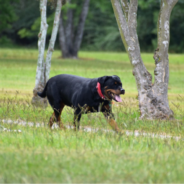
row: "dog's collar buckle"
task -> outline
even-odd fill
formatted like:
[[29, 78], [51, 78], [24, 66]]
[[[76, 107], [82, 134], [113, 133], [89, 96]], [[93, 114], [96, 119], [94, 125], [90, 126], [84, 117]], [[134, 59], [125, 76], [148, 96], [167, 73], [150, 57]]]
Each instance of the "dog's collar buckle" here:
[[104, 95], [103, 95], [101, 90], [101, 86], [99, 82], [97, 82], [97, 84], [96, 88], [99, 95], [104, 101], [105, 99]]

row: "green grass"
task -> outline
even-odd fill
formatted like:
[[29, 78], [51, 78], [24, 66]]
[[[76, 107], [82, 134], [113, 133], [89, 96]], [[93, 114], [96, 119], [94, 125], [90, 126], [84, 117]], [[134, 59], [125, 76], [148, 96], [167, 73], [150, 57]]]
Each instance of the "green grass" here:
[[79, 183], [116, 183], [121, 182], [128, 183], [164, 183], [183, 182], [183, 167], [184, 163], [183, 159], [184, 143], [183, 139], [178, 141], [171, 139], [165, 140], [141, 137], [128, 136], [120, 136], [110, 133], [104, 133], [100, 132], [96, 133], [90, 133], [80, 132], [76, 133], [72, 131], [50, 131], [44, 128], [22, 128], [22, 134], [12, 133], [0, 133], [0, 144], [1, 148], [0, 153], [0, 161], [1, 165], [0, 170], [0, 182], [29, 183], [55, 183]]
[[[33, 127], [25, 127], [14, 124], [2, 124], [2, 119], [22, 120], [30, 122], [42, 122], [46, 125], [52, 112], [50, 107], [44, 109], [32, 107], [30, 103], [34, 86], [38, 51], [35, 50], [9, 49], [1, 49], [0, 52], [0, 183], [83, 183], [117, 183], [121, 182], [128, 183], [180, 183], [184, 181], [183, 170], [184, 163], [183, 159], [184, 149], [184, 75], [184, 55], [174, 54], [170, 54], [170, 66], [169, 97], [170, 106], [175, 114], [175, 120], [169, 121], [154, 121], [140, 120], [135, 80], [132, 74], [132, 69], [127, 54], [123, 53], [99, 52], [79, 52], [80, 60], [60, 60], [60, 51], [55, 51], [53, 55], [51, 72], [50, 77], [58, 74], [67, 73], [92, 78], [107, 75], [119, 75], [126, 91], [126, 95], [122, 97], [123, 103], [113, 103], [113, 110], [118, 124], [121, 129], [143, 132], [152, 132], [158, 134], [165, 134], [182, 137], [177, 141], [174, 139], [163, 139], [139, 136], [141, 137], [122, 135], [120, 136], [113, 133], [106, 133], [99, 131], [96, 133], [88, 133], [83, 131], [75, 132], [72, 130], [63, 131], [55, 130], [50, 130], [46, 127], [39, 128]], [[81, 121], [81, 126], [87, 126], [110, 129], [101, 113], [95, 114], [83, 115]], [[72, 125], [73, 117], [73, 111], [69, 108], [65, 108], [62, 115], [62, 119], [65, 125]], [[148, 70], [153, 74], [154, 68], [153, 54], [143, 54], [142, 57]], [[7, 128], [13, 130], [21, 129], [22, 133], [8, 132], [3, 132], [1, 128]]]

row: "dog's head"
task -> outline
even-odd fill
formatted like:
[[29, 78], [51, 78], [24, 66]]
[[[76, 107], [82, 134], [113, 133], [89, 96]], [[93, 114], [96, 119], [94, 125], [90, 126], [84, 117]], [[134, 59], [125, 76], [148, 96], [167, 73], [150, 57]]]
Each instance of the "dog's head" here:
[[114, 75], [112, 76], [106, 76], [98, 78], [98, 79], [99, 84], [100, 82], [101, 90], [106, 99], [112, 100], [112, 99], [118, 102], [121, 102], [122, 101], [120, 97], [121, 94], [125, 94], [125, 90], [122, 88], [122, 84], [120, 78], [118, 76]]

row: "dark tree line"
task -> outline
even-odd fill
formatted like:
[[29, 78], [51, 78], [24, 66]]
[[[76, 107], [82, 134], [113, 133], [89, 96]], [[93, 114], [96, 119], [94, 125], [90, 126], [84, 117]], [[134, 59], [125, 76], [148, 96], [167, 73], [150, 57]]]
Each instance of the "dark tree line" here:
[[[27, 0], [0, 0], [0, 43], [1, 47], [15, 45], [35, 47], [37, 44], [38, 35], [40, 24], [39, 1]], [[122, 50], [123, 46], [118, 29], [110, 0], [90, 0], [89, 7], [89, 11], [86, 17], [85, 25], [83, 35], [83, 40], [80, 47], [84, 50], [113, 50], [117, 51]], [[155, 48], [157, 35], [156, 25], [160, 7], [160, 0], [139, 0], [138, 9], [137, 32], [138, 32], [141, 50], [146, 51], [151, 51]], [[172, 52], [184, 52], [184, 23], [183, 19], [184, 15], [184, 0], [179, 0], [173, 10], [170, 23], [171, 25], [170, 46], [169, 50]], [[77, 34], [77, 27], [84, 3], [84, 0], [72, 0], [72, 3], [69, 7], [73, 13], [73, 32], [75, 36], [69, 37], [72, 38], [69, 42], [74, 44], [75, 40], [74, 38]], [[63, 22], [67, 23], [67, 19], [69, 19], [69, 15], [68, 6], [63, 6]], [[48, 23], [53, 21], [54, 13], [52, 6], [49, 6], [47, 11], [48, 17]], [[48, 27], [48, 37], [50, 36], [52, 27]], [[56, 47], [60, 47], [59, 38]], [[70, 48], [70, 51], [74, 52], [74, 48]]]

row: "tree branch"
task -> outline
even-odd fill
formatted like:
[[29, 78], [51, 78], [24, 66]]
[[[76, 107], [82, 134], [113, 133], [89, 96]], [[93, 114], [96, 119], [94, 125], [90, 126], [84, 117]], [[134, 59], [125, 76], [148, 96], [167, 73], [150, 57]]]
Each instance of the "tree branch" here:
[[136, 29], [137, 5], [138, 7], [137, 0], [131, 0], [130, 2], [128, 20], [128, 24], [126, 21], [124, 14], [123, 14], [121, 5], [119, 1], [120, 0], [111, 0], [115, 15], [118, 25], [122, 39], [130, 59], [130, 61], [133, 66], [133, 75], [135, 76], [138, 90], [142, 92], [142, 91], [146, 90], [144, 88], [144, 83], [148, 82], [146, 88], [150, 88], [152, 80], [151, 82], [151, 76], [144, 66], [140, 53], [139, 41], [138, 40]]
[[161, 55], [164, 59], [166, 57], [163, 55], [168, 55], [168, 51], [170, 38], [170, 24], [169, 26], [170, 16], [171, 12], [174, 6], [178, 0], [171, 0], [165, 1], [167, 0], [161, 0], [160, 12], [159, 15], [157, 23], [157, 29], [158, 43], [158, 47], [157, 51], [159, 52], [158, 57], [160, 58], [155, 59], [156, 64], [161, 61]]
[[173, 8], [178, 1], [179, 0], [167, 0], [166, 3], [167, 3]]
[[75, 55], [76, 55], [80, 47], [82, 40], [83, 33], [84, 29], [85, 22], [88, 12], [89, 4], [90, 0], [84, 0], [84, 2], [81, 14], [79, 20], [78, 26], [77, 28], [77, 32], [75, 37], [74, 46], [74, 51]]
[[129, 3], [128, 0], [120, 0], [120, 2], [122, 6], [123, 11], [126, 18], [127, 23], [128, 21], [129, 7]]
[[129, 28], [133, 29], [133, 31], [134, 29], [136, 33], [137, 21], [137, 15], [138, 1], [136, 0], [130, 0], [130, 5], [128, 15], [129, 13], [128, 22]]
[[61, 0], [57, 0], [57, 4], [55, 14], [54, 22], [52, 32], [51, 38], [50, 40], [48, 49], [46, 59], [46, 70], [45, 72], [46, 82], [48, 81], [49, 77], [51, 64], [51, 60], [52, 54], [54, 50], [54, 47], [58, 31], [60, 17], [62, 5]]
[[125, 15], [123, 13], [121, 5], [119, 1], [120, 0], [111, 0], [112, 5], [116, 19], [120, 33], [122, 40], [124, 44], [125, 48], [127, 51], [128, 54], [128, 48], [129, 32], [128, 25], [126, 21]]
[[[137, 30], [137, 16], [138, 4], [138, 0], [130, 0], [129, 11], [129, 15], [128, 22], [129, 30], [130, 38], [129, 43], [130, 47], [129, 45], [130, 49], [131, 47], [135, 47], [137, 54], [137, 56], [140, 56], [140, 61], [142, 62], [140, 50], [139, 39], [138, 41]], [[133, 61], [132, 64], [134, 64]]]
[[[70, 48], [72, 44], [72, 35], [71, 37], [72, 33], [72, 29], [73, 17], [73, 8], [72, 10], [70, 6], [67, 11], [67, 19], [65, 31], [66, 39], [66, 43], [69, 51], [70, 49]], [[68, 0], [69, 5], [71, 4], [71, 0]]]
[[[155, 75], [155, 80], [154, 89], [157, 90], [156, 92], [161, 95], [166, 94], [167, 94], [167, 90], [169, 78], [169, 64], [168, 53], [170, 38], [170, 24], [169, 26], [170, 16], [171, 12], [174, 6], [178, 0], [161, 0], [159, 18], [158, 16], [157, 31], [158, 41], [157, 46], [158, 44], [156, 51], [155, 49], [154, 57], [156, 66], [155, 69], [154, 73]], [[159, 86], [161, 87], [156, 87]]]
[[64, 27], [63, 22], [63, 16], [61, 11], [59, 26], [59, 39], [60, 47], [62, 51], [62, 57], [66, 57], [68, 54], [66, 42], [65, 35]]

